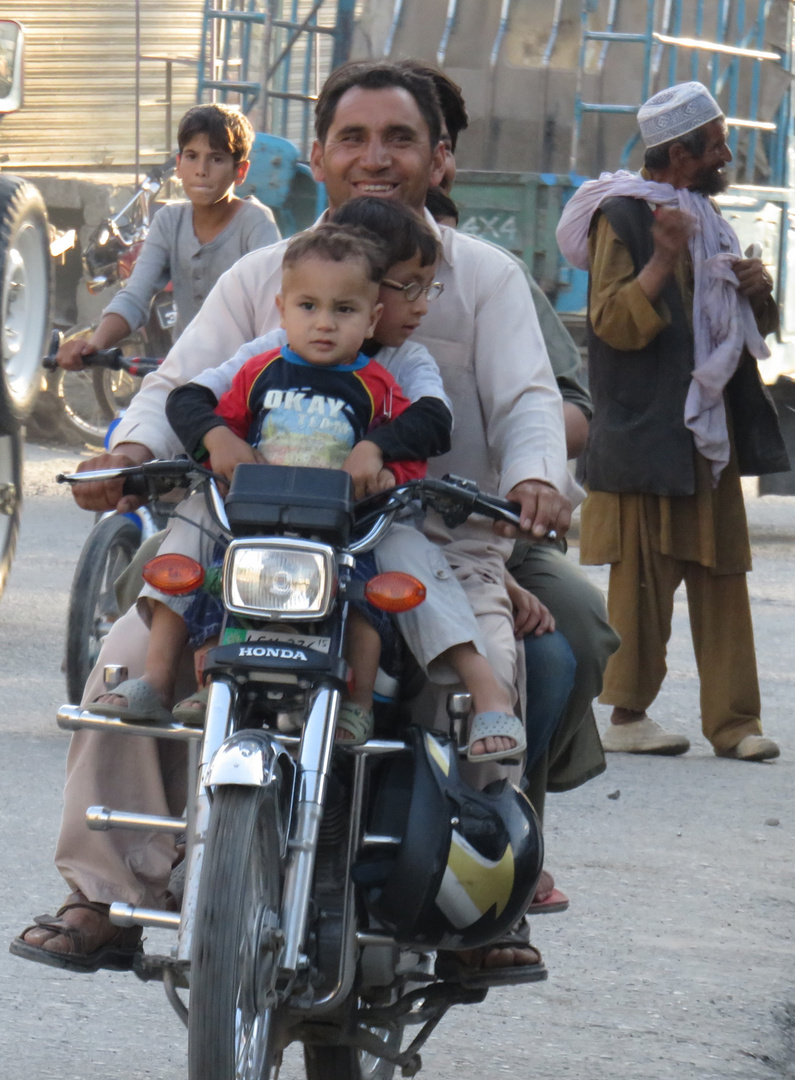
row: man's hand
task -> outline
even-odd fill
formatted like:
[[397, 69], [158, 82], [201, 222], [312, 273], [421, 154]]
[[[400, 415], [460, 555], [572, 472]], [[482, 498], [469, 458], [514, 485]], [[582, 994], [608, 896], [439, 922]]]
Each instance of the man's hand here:
[[389, 486], [394, 486], [394, 475], [391, 484], [382, 483], [379, 476], [384, 470], [383, 456], [379, 447], [371, 441], [364, 439], [354, 446], [342, 466], [343, 470], [349, 473], [353, 481], [354, 491], [354, 497], [358, 500], [370, 495], [375, 494]]
[[[116, 509], [119, 513], [125, 513], [135, 510], [143, 501], [135, 496], [123, 495], [123, 479], [78, 483], [72, 486], [72, 493], [77, 503], [82, 509], [103, 512]], [[78, 465], [77, 472], [83, 472], [110, 469], [117, 469], [140, 465], [152, 459], [152, 452], [145, 445], [134, 443], [122, 443], [111, 453], [104, 453], [82, 462]]]
[[691, 215], [678, 209], [667, 207], [660, 207], [655, 211], [652, 232], [654, 247], [652, 257], [639, 273], [636, 280], [641, 289], [652, 304], [656, 303], [674, 271], [679, 260], [688, 248], [689, 239], [696, 227], [696, 219]]
[[[521, 482], [508, 492], [506, 498], [520, 504], [521, 532], [530, 532], [533, 537], [539, 539], [545, 536], [550, 530], [554, 530], [559, 538], [565, 534], [571, 523], [571, 502], [549, 483], [536, 480], [527, 480]], [[506, 522], [495, 522], [494, 529], [499, 535], [509, 538], [518, 537], [519, 531], [516, 527]]]
[[772, 296], [773, 286], [772, 278], [760, 258], [739, 259], [734, 263], [732, 268], [739, 282], [738, 292], [746, 297], [755, 305], [764, 303]]
[[696, 227], [696, 220], [691, 214], [678, 209], [662, 206], [656, 210], [652, 227], [652, 233], [654, 244], [654, 254], [663, 258], [666, 262], [675, 263], [688, 247], [689, 240]]
[[213, 428], [204, 435], [203, 443], [210, 455], [213, 471], [225, 477], [227, 482], [231, 482], [234, 471], [238, 464], [262, 464], [266, 461], [258, 451], [236, 435], [224, 425], [220, 425]]
[[553, 632], [556, 626], [554, 618], [548, 608], [530, 592], [519, 585], [507, 570], [505, 576], [505, 586], [513, 608], [515, 637], [518, 641], [531, 634], [538, 636]]

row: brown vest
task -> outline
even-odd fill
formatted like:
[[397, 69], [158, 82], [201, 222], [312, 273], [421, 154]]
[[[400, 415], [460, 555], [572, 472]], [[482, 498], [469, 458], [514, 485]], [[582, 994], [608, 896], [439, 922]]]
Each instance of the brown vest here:
[[[684, 409], [693, 367], [693, 339], [680, 292], [673, 278], [668, 281], [661, 295], [672, 317], [669, 325], [642, 350], [616, 351], [597, 337], [588, 318], [589, 385], [595, 409], [585, 454], [585, 482], [593, 491], [638, 492], [673, 496], [695, 493], [694, 439], [684, 423]], [[724, 395], [731, 417], [740, 471], [747, 476], [790, 469], [772, 400], [760, 377], [755, 360], [745, 351]], [[622, 196], [603, 202], [601, 209], [631, 256], [637, 275], [653, 254], [652, 212], [646, 201]]]

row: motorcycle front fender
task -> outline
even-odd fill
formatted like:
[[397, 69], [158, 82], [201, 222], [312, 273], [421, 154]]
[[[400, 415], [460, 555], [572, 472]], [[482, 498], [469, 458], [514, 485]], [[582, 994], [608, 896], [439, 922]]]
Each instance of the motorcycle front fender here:
[[279, 779], [282, 769], [279, 761], [287, 757], [282, 746], [265, 731], [240, 731], [231, 736], [220, 746], [211, 759], [205, 775], [205, 787], [229, 785], [264, 787]]

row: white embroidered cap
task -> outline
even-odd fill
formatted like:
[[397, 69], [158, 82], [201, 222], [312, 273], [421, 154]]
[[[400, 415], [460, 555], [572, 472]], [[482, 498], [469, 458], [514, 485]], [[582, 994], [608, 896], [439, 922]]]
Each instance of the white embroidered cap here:
[[650, 148], [670, 141], [686, 134], [723, 115], [718, 103], [701, 83], [693, 81], [674, 85], [656, 94], [641, 106], [637, 115], [641, 136], [646, 147]]

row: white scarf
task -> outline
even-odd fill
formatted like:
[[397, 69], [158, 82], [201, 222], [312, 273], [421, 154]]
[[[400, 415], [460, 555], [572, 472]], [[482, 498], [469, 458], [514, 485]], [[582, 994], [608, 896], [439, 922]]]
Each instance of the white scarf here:
[[557, 229], [557, 240], [564, 257], [579, 269], [588, 270], [588, 234], [593, 214], [606, 199], [620, 195], [643, 199], [655, 204], [677, 207], [695, 218], [696, 228], [689, 242], [694, 274], [693, 323], [695, 368], [685, 404], [685, 425], [692, 432], [697, 450], [711, 462], [712, 481], [714, 487], [729, 459], [729, 442], [723, 392], [736, 369], [744, 347], [758, 360], [771, 355], [758, 329], [749, 300], [737, 292], [739, 283], [732, 269], [734, 262], [742, 258], [738, 238], [728, 222], [714, 210], [707, 196], [661, 183], [645, 180], [637, 174], [622, 170], [614, 174], [604, 173], [596, 180], [584, 183], [566, 205]]

